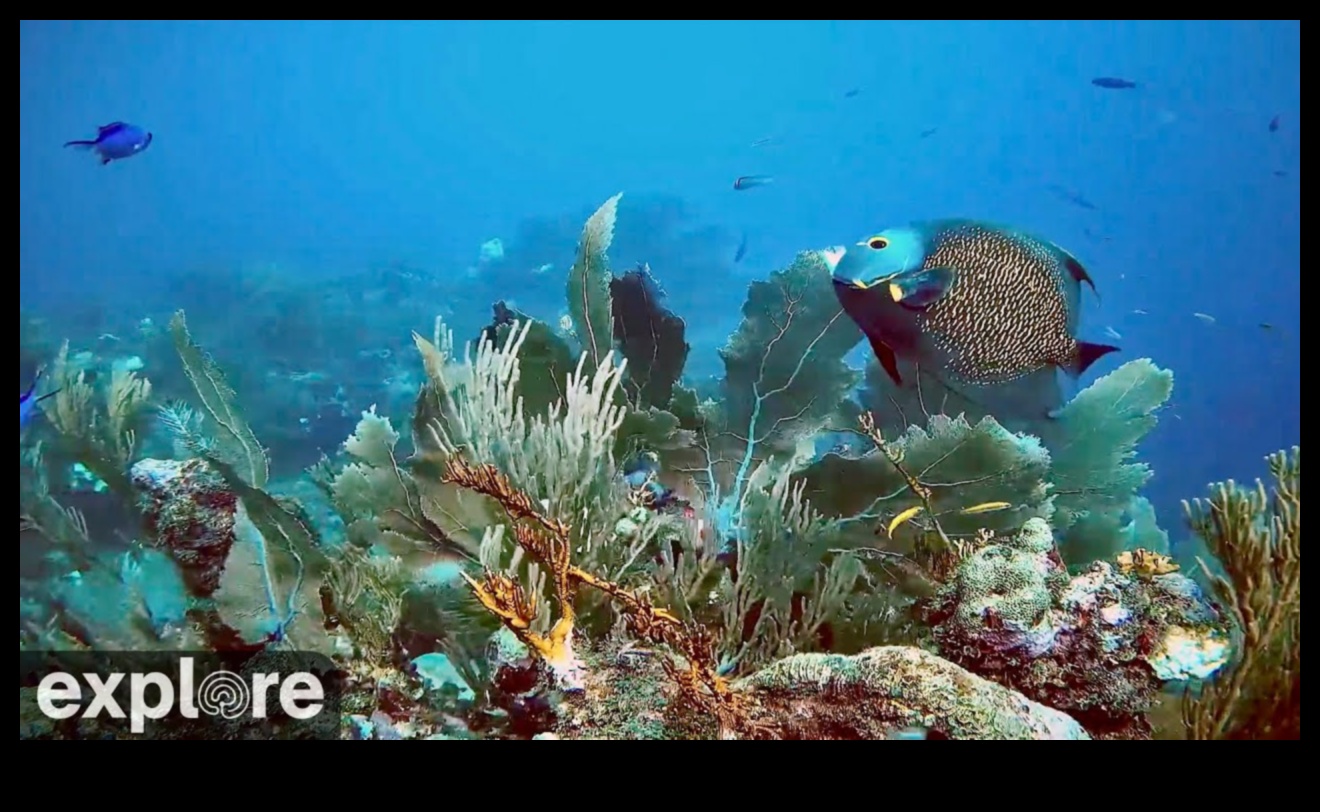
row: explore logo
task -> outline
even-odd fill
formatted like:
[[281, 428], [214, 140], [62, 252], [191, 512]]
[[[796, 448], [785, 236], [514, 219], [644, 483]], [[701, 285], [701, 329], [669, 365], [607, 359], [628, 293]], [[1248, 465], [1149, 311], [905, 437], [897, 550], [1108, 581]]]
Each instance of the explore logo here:
[[[67, 733], [54, 738], [111, 737], [125, 730], [135, 738], [304, 738], [335, 737], [339, 724], [338, 702], [341, 678], [330, 660], [316, 655], [282, 652], [265, 652], [230, 656], [210, 653], [56, 653], [39, 662], [28, 652], [20, 652], [20, 738], [24, 737], [25, 704], [30, 704], [59, 731]], [[75, 726], [72, 736], [60, 724]]]

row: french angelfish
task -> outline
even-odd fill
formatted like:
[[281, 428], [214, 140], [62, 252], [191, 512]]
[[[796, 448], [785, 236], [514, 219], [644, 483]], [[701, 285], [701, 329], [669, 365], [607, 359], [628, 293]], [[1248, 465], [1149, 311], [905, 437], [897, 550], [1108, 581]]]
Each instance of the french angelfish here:
[[1071, 254], [1051, 243], [1012, 230], [969, 220], [944, 220], [884, 230], [841, 252], [825, 252], [842, 309], [860, 326], [884, 370], [895, 384], [903, 384], [898, 364], [899, 358], [930, 372], [943, 381], [983, 388], [1027, 379], [1051, 389], [1043, 408], [1047, 413], [1060, 406], [1055, 367], [1076, 377], [1115, 347], [1076, 340], [1082, 282], [1096, 288], [1087, 271]]

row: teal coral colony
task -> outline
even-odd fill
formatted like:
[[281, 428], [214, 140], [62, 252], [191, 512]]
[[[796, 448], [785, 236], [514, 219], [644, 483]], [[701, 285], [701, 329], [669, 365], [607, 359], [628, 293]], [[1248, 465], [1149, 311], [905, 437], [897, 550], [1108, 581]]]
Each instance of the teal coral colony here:
[[[150, 340], [172, 344], [178, 386], [159, 396], [138, 363], [97, 369], [64, 346], [51, 361], [43, 423], [21, 441], [21, 537], [43, 550], [43, 587], [21, 584], [20, 650], [319, 652], [343, 672], [340, 736], [347, 738], [1143, 739], [1155, 735], [1159, 707], [1180, 708], [1179, 737], [1240, 738], [1292, 735], [1284, 720], [1300, 708], [1300, 449], [1271, 457], [1272, 484], [1222, 484], [1186, 508], [1203, 555], [1176, 560], [1143, 489], [1154, 473], [1137, 452], [1173, 393], [1174, 375], [1149, 358], [1130, 359], [1094, 381], [1045, 419], [1022, 422], [955, 397], [936, 402], [871, 365], [858, 371], [844, 359], [866, 338], [836, 298], [829, 257], [812, 250], [749, 287], [738, 327], [719, 351], [723, 374], [709, 387], [683, 376], [689, 348], [685, 322], [660, 297], [663, 268], [614, 273], [608, 259], [623, 196], [613, 196], [587, 220], [567, 277], [565, 323], [548, 325], [504, 303], [474, 343], [457, 342], [445, 318], [413, 339], [412, 413], [373, 404], [334, 453], [298, 477], [279, 476], [263, 433], [182, 312]], [[132, 544], [116, 546], [74, 499], [89, 489], [140, 518]], [[28, 737], [99, 737], [102, 728], [50, 724], [22, 715]]]

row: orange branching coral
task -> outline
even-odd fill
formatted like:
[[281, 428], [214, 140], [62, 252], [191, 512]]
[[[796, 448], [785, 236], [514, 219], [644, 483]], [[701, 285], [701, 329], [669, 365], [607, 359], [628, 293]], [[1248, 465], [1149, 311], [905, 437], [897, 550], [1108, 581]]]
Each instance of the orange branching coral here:
[[1124, 551], [1117, 556], [1116, 561], [1120, 570], [1124, 574], [1133, 574], [1149, 577], [1177, 572], [1180, 568], [1171, 558], [1142, 548], [1130, 551]]
[[633, 634], [650, 642], [667, 646], [683, 660], [683, 665], [666, 662], [666, 670], [679, 686], [681, 698], [688, 704], [712, 715], [726, 731], [738, 728], [746, 716], [738, 697], [715, 667], [714, 641], [708, 630], [697, 624], [683, 623], [673, 613], [653, 606], [643, 595], [578, 568], [571, 563], [569, 525], [538, 510], [532, 498], [515, 488], [505, 475], [492, 465], [473, 466], [455, 454], [447, 461], [444, 481], [494, 498], [515, 522], [515, 542], [551, 572], [559, 617], [545, 636], [534, 631], [535, 603], [520, 584], [505, 575], [487, 570], [481, 582], [464, 575], [479, 601], [547, 663], [566, 686], [580, 683], [582, 667], [572, 648], [574, 618], [573, 595], [580, 584], [607, 594], [621, 609]]

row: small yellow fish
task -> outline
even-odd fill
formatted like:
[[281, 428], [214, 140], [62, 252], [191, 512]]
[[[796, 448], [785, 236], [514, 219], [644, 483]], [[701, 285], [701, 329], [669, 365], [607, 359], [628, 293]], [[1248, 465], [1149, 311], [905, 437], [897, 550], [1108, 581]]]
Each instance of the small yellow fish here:
[[890, 522], [886, 530], [886, 534], [892, 537], [893, 532], [900, 526], [913, 518], [923, 510], [923, 506], [915, 506], [904, 510], [894, 517]]
[[974, 515], [992, 512], [1007, 509], [1012, 507], [1012, 503], [1001, 501], [992, 501], [979, 504], [965, 508], [959, 512], [963, 515]]

